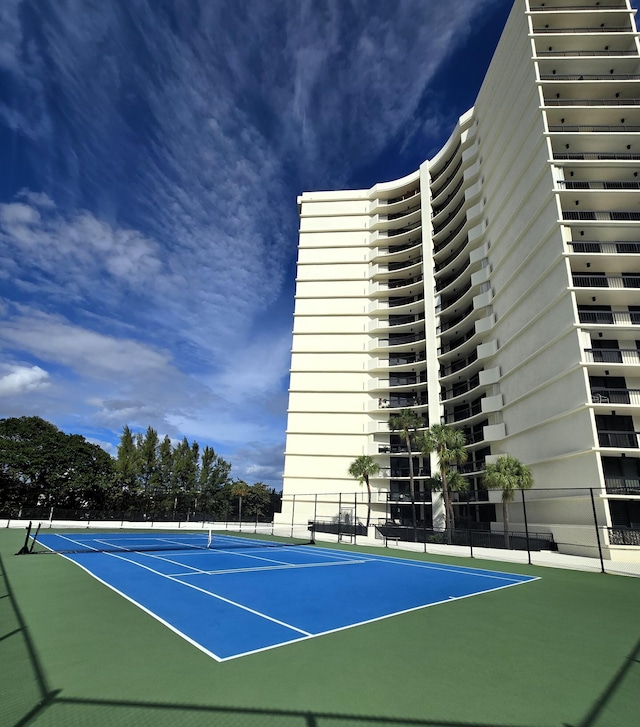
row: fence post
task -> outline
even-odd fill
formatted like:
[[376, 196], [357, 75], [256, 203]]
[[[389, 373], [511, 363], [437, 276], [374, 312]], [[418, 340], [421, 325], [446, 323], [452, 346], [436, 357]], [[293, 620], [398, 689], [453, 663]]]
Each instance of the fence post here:
[[357, 534], [357, 526], [358, 522], [357, 517], [357, 492], [354, 492], [354, 507], [353, 530], [353, 543], [355, 546], [356, 542]]
[[291, 537], [293, 538], [294, 533], [295, 513], [295, 494], [293, 494], [292, 498], [292, 511], [291, 532]]
[[531, 558], [531, 554], [529, 538], [528, 524], [526, 510], [526, 503], [524, 489], [521, 489], [521, 494], [523, 506], [523, 513], [525, 528], [525, 533], [527, 550], [528, 558], [528, 564], [531, 565], [532, 563]]
[[600, 563], [602, 573], [606, 572], [605, 570], [602, 551], [601, 543], [598, 525], [597, 520], [597, 515], [595, 505], [595, 501], [593, 492], [593, 488], [590, 488], [590, 493], [594, 523], [598, 548]]
[[339, 501], [338, 506], [339, 504], [338, 513], [338, 523], [337, 538], [337, 542], [340, 543], [341, 539], [341, 508], [342, 510], [341, 504], [342, 502], [341, 493], [339, 493]]
[[470, 500], [470, 494], [468, 489], [466, 493], [467, 505], [467, 529], [469, 542], [470, 552], [470, 557], [472, 558], [474, 557], [473, 552], [473, 547], [471, 525]]

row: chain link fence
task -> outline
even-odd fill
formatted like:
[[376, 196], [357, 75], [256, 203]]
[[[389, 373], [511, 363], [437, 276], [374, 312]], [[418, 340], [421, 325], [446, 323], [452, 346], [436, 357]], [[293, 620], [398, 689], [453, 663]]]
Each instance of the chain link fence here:
[[317, 540], [397, 547], [427, 552], [516, 561], [640, 576], [640, 500], [623, 495], [603, 495], [602, 490], [591, 488], [536, 488], [513, 492], [510, 500], [504, 503], [500, 491], [479, 491], [451, 493], [453, 517], [447, 522], [442, 494], [428, 491], [402, 492], [375, 490], [370, 494], [363, 490], [355, 492], [284, 495], [281, 515], [275, 518], [281, 529], [290, 526], [290, 534], [299, 536], [307, 528]]

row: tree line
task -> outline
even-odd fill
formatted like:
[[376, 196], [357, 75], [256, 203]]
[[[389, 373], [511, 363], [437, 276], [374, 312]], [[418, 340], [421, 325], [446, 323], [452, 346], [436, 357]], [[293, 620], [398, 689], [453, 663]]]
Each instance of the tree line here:
[[208, 446], [201, 448], [197, 441], [189, 442], [186, 437], [175, 445], [167, 435], [162, 440], [151, 426], [143, 433], [134, 433], [127, 425], [123, 429], [115, 458], [79, 434], [67, 434], [40, 417], [0, 418], [0, 513], [10, 514], [26, 507], [36, 507], [115, 512], [136, 514], [141, 518], [235, 520], [240, 518], [267, 521], [280, 509], [281, 494], [260, 481], [252, 485], [231, 476], [232, 465]]

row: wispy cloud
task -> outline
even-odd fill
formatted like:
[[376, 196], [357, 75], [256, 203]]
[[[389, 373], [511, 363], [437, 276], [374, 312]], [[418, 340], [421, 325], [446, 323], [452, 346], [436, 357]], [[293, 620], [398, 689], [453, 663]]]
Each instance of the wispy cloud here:
[[[1, 335], [6, 366], [35, 366], [48, 373], [49, 388], [30, 391], [30, 402], [40, 401], [43, 413], [59, 411], [63, 400], [77, 419], [117, 431], [125, 423], [151, 424], [173, 436], [202, 437], [231, 449], [255, 441], [252, 451], [266, 458], [272, 446], [282, 453], [297, 224], [295, 197], [304, 189], [350, 186], [350, 174], [399, 141], [429, 139], [434, 129], [418, 120], [430, 85], [445, 59], [463, 44], [485, 10], [509, 4], [509, 0], [451, 0], [447, 2], [350, 0], [249, 0], [234, 3], [211, 0], [119, 0], [91, 4], [83, 0], [4, 0], [0, 4], [0, 70], [6, 93], [0, 103], [0, 130], [11, 131], [20, 168], [9, 167], [0, 204], [0, 275], [7, 298]], [[18, 393], [2, 397], [6, 412], [20, 410]], [[434, 109], [424, 113], [442, 123]]]

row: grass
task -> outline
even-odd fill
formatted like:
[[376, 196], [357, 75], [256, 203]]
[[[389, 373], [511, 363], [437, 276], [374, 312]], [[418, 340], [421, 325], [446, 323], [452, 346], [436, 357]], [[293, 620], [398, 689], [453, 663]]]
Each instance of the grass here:
[[393, 550], [393, 556], [481, 567], [540, 576], [535, 582], [433, 607], [219, 664], [71, 563], [58, 556], [15, 556], [25, 536], [22, 530], [2, 530], [0, 534], [3, 579], [0, 583], [0, 723], [17, 726], [132, 725], [138, 726], [203, 725], [310, 727], [480, 727], [595, 727], [636, 725], [640, 680], [640, 579], [465, 559], [424, 556]]

